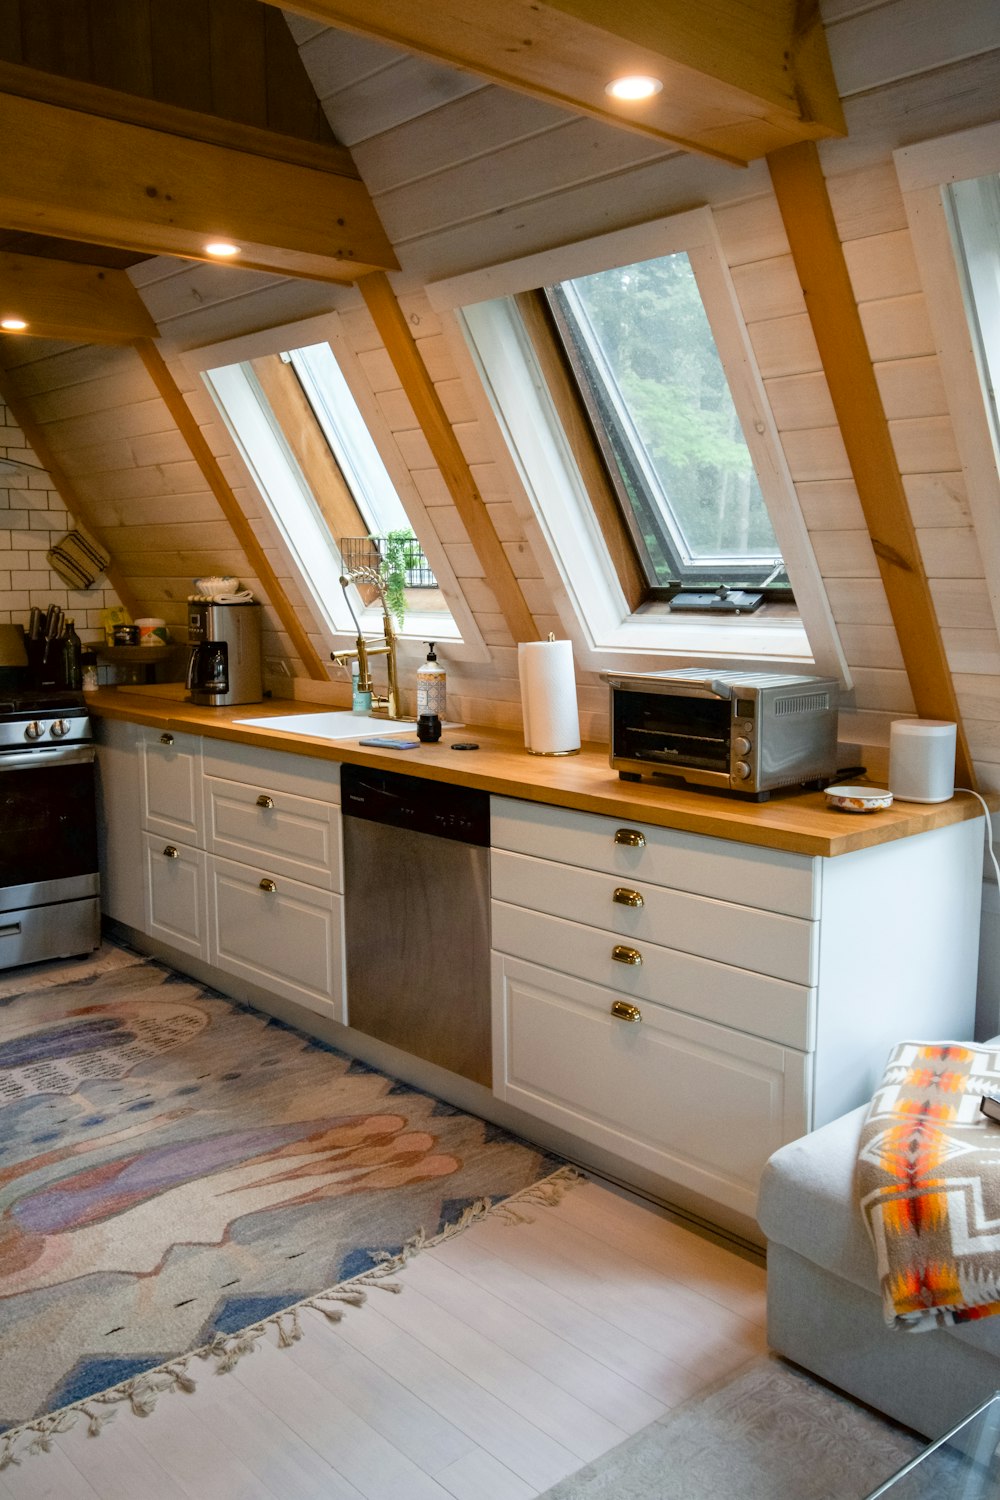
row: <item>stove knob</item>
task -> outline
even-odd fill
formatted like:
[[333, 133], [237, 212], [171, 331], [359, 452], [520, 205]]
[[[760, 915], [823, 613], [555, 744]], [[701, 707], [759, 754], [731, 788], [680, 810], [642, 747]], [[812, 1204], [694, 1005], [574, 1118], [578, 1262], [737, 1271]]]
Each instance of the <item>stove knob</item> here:
[[63, 738], [69, 733], [71, 726], [69, 721], [60, 718], [54, 721], [50, 728], [50, 733], [53, 738]]
[[24, 737], [29, 740], [36, 740], [42, 737], [44, 730], [44, 725], [38, 721], [32, 721], [25, 726]]

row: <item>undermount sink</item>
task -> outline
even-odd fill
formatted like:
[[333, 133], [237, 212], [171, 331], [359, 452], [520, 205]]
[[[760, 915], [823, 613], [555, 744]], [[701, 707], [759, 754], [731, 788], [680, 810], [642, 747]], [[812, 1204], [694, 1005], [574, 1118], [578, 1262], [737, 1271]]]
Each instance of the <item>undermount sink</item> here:
[[331, 740], [350, 739], [375, 735], [388, 736], [406, 733], [412, 735], [416, 727], [415, 720], [391, 720], [345, 710], [320, 713], [276, 715], [235, 720], [236, 724]]

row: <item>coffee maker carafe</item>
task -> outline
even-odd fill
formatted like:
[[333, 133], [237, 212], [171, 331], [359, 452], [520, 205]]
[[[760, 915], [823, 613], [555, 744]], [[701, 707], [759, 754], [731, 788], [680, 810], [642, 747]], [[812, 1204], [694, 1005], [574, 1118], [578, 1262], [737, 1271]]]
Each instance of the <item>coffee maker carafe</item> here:
[[191, 600], [188, 604], [188, 632], [191, 649], [186, 682], [193, 704], [219, 706], [258, 702], [262, 699], [260, 607], [256, 602], [218, 603], [207, 600]]

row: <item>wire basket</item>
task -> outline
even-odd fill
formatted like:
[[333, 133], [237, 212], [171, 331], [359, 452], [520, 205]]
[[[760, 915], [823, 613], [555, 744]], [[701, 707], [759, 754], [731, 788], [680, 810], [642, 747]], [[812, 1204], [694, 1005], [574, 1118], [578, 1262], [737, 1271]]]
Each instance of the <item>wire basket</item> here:
[[[358, 538], [340, 538], [341, 559], [346, 572], [364, 566], [380, 568], [386, 556], [387, 541], [386, 537], [371, 536]], [[417, 538], [402, 541], [405, 588], [437, 588], [437, 581]]]

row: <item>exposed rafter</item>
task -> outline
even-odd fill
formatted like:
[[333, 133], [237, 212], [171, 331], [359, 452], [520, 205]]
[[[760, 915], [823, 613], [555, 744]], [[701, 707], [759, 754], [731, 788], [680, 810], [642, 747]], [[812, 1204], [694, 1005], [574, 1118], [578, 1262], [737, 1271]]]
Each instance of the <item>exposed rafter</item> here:
[[[614, 0], [432, 0], [282, 0], [281, 7], [323, 23], [373, 37], [600, 119], [741, 165], [793, 142], [847, 133], [822, 25], [815, 0]], [[649, 74], [663, 82], [662, 92], [640, 104], [613, 103], [604, 92], [608, 81], [624, 74]]]
[[958, 726], [956, 769], [960, 784], [975, 789], [976, 782], [953, 681], [883, 405], [816, 148], [804, 142], [769, 157], [770, 174], [842, 436], [874, 550], [918, 714], [927, 718], [955, 721]]
[[0, 317], [22, 317], [33, 336], [103, 343], [129, 343], [138, 338], [156, 338], [157, 328], [125, 271], [0, 252]]
[[[350, 281], [373, 269], [396, 269], [398, 264], [363, 183], [343, 169], [343, 152], [332, 152], [328, 169], [306, 163], [303, 154], [319, 155], [325, 148], [296, 145], [292, 161], [263, 156], [256, 141], [243, 147], [192, 138], [190, 113], [119, 95], [120, 111], [114, 119], [91, 111], [93, 97], [111, 92], [76, 85], [80, 98], [74, 107], [0, 90], [0, 223], [16, 230], [158, 254], [206, 259], [205, 239], [224, 237], [241, 245], [240, 266], [336, 282]], [[133, 121], [150, 118], [155, 110], [156, 126]], [[20, 70], [5, 68], [6, 82]], [[177, 128], [165, 128], [177, 116]]]

